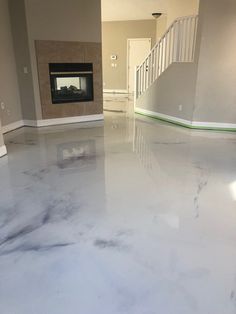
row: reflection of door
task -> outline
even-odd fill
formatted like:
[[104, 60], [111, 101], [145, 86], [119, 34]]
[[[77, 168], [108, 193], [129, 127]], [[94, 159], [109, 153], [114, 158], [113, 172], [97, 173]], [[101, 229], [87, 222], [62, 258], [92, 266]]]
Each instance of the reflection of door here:
[[128, 92], [133, 94], [134, 90], [134, 84], [135, 70], [136, 66], [140, 65], [142, 61], [144, 61], [145, 57], [147, 57], [151, 49], [151, 39], [149, 38], [136, 38], [134, 39], [128, 39], [128, 54], [127, 58], [128, 68], [128, 72], [127, 70], [128, 75], [127, 79], [128, 83]]

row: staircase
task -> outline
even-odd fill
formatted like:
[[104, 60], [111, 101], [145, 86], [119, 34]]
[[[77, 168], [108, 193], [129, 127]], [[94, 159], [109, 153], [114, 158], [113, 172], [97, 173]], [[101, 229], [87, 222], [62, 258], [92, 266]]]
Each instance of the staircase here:
[[146, 91], [159, 77], [172, 63], [184, 62], [193, 62], [194, 60], [198, 20], [198, 16], [189, 16], [176, 19], [163, 36], [156, 44], [153, 48], [149, 54], [141, 64], [141, 65], [137, 67], [136, 74], [136, 99], [137, 99], [146, 92]]

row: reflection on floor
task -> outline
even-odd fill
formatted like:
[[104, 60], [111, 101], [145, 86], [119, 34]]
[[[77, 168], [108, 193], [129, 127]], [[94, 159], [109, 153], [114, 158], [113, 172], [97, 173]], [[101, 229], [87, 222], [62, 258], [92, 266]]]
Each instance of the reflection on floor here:
[[236, 134], [192, 131], [133, 114], [132, 98], [107, 95], [105, 99], [105, 123], [79, 124], [38, 129], [24, 128], [8, 134], [5, 138], [9, 154], [0, 161], [0, 313], [5, 314], [119, 314], [207, 314], [236, 314], [236, 153]]

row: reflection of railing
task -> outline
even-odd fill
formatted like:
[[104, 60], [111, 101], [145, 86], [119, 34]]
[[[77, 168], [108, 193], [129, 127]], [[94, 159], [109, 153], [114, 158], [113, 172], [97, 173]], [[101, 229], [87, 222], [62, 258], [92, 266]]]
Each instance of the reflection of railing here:
[[139, 158], [145, 169], [151, 170], [152, 168], [152, 158], [151, 153], [152, 155], [150, 148], [145, 139], [142, 133], [142, 131], [139, 127], [135, 126], [134, 138], [133, 143], [133, 150], [139, 157]]
[[189, 16], [176, 19], [163, 36], [160, 40], [153, 48], [147, 57], [141, 65], [137, 67], [136, 78], [136, 98], [142, 95], [155, 80], [174, 62], [193, 62], [194, 60], [196, 37], [198, 20], [198, 16]]

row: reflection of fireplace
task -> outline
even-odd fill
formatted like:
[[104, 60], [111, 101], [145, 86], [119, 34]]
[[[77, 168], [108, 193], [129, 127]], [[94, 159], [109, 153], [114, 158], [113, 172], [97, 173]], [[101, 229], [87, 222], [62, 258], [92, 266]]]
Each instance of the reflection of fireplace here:
[[60, 169], [64, 169], [66, 170], [71, 169], [74, 171], [76, 170], [81, 171], [82, 169], [87, 170], [85, 171], [91, 170], [93, 171], [96, 167], [96, 152], [95, 141], [93, 140], [89, 140], [87, 141], [73, 142], [69, 143], [59, 144], [57, 147], [57, 152], [58, 156], [57, 164]]
[[51, 86], [52, 104], [61, 103], [93, 101], [94, 98], [93, 93], [93, 67], [92, 63], [50, 63], [49, 66], [50, 78]]

